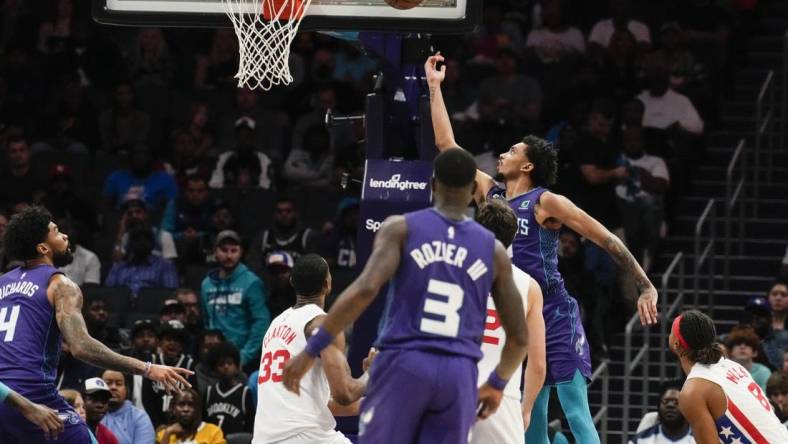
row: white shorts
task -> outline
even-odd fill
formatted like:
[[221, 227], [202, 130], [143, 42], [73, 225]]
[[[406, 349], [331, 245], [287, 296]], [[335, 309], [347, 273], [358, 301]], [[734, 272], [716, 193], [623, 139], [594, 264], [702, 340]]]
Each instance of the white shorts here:
[[520, 401], [516, 399], [504, 396], [498, 410], [491, 416], [484, 420], [477, 421], [472, 428], [469, 444], [523, 444], [525, 437], [525, 432]]
[[334, 430], [328, 431], [305, 431], [284, 440], [278, 441], [274, 444], [352, 444], [341, 432]]

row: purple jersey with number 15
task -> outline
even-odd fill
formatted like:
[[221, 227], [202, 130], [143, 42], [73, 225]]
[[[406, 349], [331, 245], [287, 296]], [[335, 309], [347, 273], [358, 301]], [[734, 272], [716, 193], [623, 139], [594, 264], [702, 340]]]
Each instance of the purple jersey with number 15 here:
[[454, 221], [445, 217], [432, 207], [406, 214], [407, 236], [396, 275], [389, 283], [386, 306], [377, 345], [381, 350], [392, 349], [417, 350], [442, 354], [465, 356], [477, 361], [481, 358], [480, 346], [486, 320], [486, 301], [493, 282], [493, 261], [495, 242], [493, 234], [472, 220]]

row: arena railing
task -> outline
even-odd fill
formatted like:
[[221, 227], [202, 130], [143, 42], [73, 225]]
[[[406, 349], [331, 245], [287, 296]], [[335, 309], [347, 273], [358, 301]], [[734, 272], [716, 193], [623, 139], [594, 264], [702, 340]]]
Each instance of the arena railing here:
[[[737, 217], [738, 221], [738, 254], [743, 256], [745, 200], [745, 188], [747, 172], [747, 157], [745, 152], [745, 140], [743, 137], [739, 143], [730, 160], [726, 170], [725, 195], [725, 249], [724, 272], [724, 283], [726, 291], [730, 289], [730, 265], [731, 245], [732, 241], [731, 236], [731, 230], [733, 222], [734, 212], [738, 204], [738, 213]], [[739, 179], [734, 184], [734, 174], [738, 165], [739, 175]]]
[[601, 405], [599, 410], [596, 414], [593, 419], [595, 425], [600, 432], [602, 444], [607, 444], [608, 440], [609, 398], [609, 381], [610, 377], [609, 362], [603, 361], [592, 374], [589, 386], [593, 384], [601, 378], [602, 387], [601, 394]]
[[[662, 300], [659, 327], [660, 335], [659, 346], [660, 366], [659, 373], [660, 381], [666, 380], [667, 359], [666, 346], [668, 342], [669, 330], [671, 325], [670, 320], [673, 318], [674, 314], [682, 311], [684, 303], [685, 289], [685, 264], [683, 252], [678, 252], [674, 257], [670, 264], [662, 275], [661, 284], [661, 302]], [[670, 280], [675, 277], [677, 280], [676, 291], [676, 296], [672, 303], [669, 303]], [[678, 376], [681, 370], [676, 362], [676, 372]]]
[[[714, 304], [714, 260], [716, 237], [716, 222], [715, 199], [711, 198], [707, 204], [696, 224], [694, 235], [694, 260], [693, 281], [694, 291], [693, 308], [700, 309], [700, 296], [701, 292], [700, 283], [701, 270], [708, 261], [707, 272], [708, 281], [707, 284], [707, 313], [713, 320]], [[703, 228], [708, 223], [708, 234], [707, 241], [702, 246], [702, 240]]]
[[761, 169], [762, 161], [762, 147], [768, 159], [766, 165], [766, 182], [770, 183], [773, 170], [774, 132], [773, 124], [777, 117], [775, 107], [775, 70], [770, 70], [761, 86], [756, 102], [754, 165], [752, 189], [752, 216], [758, 218], [758, 202], [761, 182], [763, 178]]
[[[624, 375], [622, 425], [622, 444], [628, 444], [629, 425], [632, 410], [631, 395], [631, 385], [634, 371], [642, 361], [643, 373], [640, 397], [641, 403], [640, 418], [648, 411], [649, 365], [650, 329], [641, 325], [639, 316], [636, 312], [627, 324], [625, 330], [624, 363]], [[643, 328], [643, 340], [633, 359], [632, 335], [636, 326]]]

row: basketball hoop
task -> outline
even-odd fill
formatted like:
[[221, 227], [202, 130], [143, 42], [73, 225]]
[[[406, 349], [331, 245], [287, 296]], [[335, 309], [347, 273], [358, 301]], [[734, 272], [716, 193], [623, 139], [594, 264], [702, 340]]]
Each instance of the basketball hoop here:
[[239, 44], [239, 68], [236, 76], [239, 87], [247, 86], [252, 89], [260, 88], [269, 91], [274, 85], [289, 85], [293, 80], [289, 65], [290, 46], [298, 30], [301, 21], [312, 0], [221, 0], [233, 25]]

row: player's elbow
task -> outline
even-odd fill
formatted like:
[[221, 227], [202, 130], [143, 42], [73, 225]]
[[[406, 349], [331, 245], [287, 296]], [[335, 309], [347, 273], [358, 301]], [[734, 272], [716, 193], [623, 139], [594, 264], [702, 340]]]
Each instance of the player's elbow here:
[[342, 389], [338, 390], [334, 393], [332, 393], [332, 399], [338, 404], [344, 406], [348, 406], [354, 403], [357, 399], [353, 394], [349, 387], [343, 387]]
[[511, 335], [507, 334], [507, 340], [511, 342], [512, 346], [516, 348], [524, 355], [527, 351], [529, 343], [529, 337], [527, 328], [524, 327], [517, 330]]

